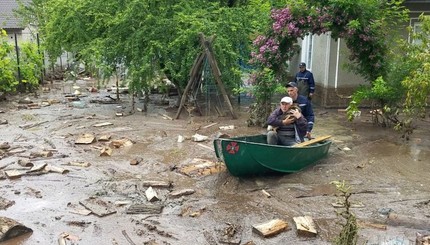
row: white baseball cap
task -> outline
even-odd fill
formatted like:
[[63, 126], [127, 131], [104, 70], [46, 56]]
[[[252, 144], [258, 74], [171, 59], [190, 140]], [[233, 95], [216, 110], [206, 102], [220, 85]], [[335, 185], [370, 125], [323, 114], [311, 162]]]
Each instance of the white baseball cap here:
[[281, 99], [281, 103], [286, 102], [284, 103], [292, 104], [293, 102], [292, 98], [290, 97], [284, 97]]

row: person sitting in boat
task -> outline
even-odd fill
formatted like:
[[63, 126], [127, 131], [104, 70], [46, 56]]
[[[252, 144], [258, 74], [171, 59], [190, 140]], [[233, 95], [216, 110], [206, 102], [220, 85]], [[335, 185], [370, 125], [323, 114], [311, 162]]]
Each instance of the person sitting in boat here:
[[283, 97], [280, 102], [280, 107], [274, 110], [268, 118], [267, 123], [273, 129], [268, 131], [267, 138], [268, 144], [275, 145], [283, 145], [290, 146], [304, 141], [308, 127], [308, 123], [304, 116], [303, 116], [299, 107], [293, 105], [293, 101], [291, 97]]

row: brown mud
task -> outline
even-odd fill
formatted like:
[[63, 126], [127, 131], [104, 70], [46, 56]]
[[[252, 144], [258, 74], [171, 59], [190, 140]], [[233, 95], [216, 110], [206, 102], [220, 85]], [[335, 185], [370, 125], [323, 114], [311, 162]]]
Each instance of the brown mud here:
[[[336, 214], [336, 190], [330, 182], [345, 180], [351, 187], [352, 211], [359, 221], [359, 244], [415, 244], [416, 232], [430, 231], [430, 134], [427, 121], [419, 120], [419, 126], [407, 141], [391, 129], [376, 127], [372, 124], [370, 114], [363, 110], [362, 115], [351, 122], [347, 121], [344, 113], [315, 107], [316, 119], [313, 137], [331, 134], [333, 142], [328, 157], [299, 173], [243, 178], [234, 177], [224, 170], [213, 174], [188, 176], [177, 170], [198, 158], [217, 162], [211, 142], [219, 131], [234, 136], [264, 133], [266, 129], [246, 126], [247, 107], [234, 105], [240, 118], [235, 121], [228, 117], [188, 116], [185, 110], [179, 120], [170, 120], [162, 115], [174, 117], [177, 109], [173, 105], [177, 98], [169, 98], [170, 106], [151, 102], [147, 112], [132, 112], [130, 95], [122, 95], [120, 104], [89, 103], [91, 99], [106, 98], [107, 92], [91, 93], [84, 91], [88, 83], [78, 80], [81, 91], [89, 96], [80, 98], [86, 103], [74, 105], [64, 97], [64, 92], [71, 92], [70, 83], [54, 83], [48, 93], [41, 93], [38, 98], [29, 96], [33, 103], [55, 98], [60, 102], [38, 109], [18, 109], [20, 96], [0, 103], [0, 119], [7, 120], [8, 124], [0, 125], [0, 143], [7, 142], [13, 147], [26, 150], [21, 153], [4, 156], [0, 160], [0, 171], [23, 168], [15, 162], [33, 152], [51, 149], [53, 157], [29, 159], [37, 164], [44, 163], [67, 169], [67, 173], [49, 173], [41, 175], [25, 175], [14, 179], [0, 178], [0, 197], [16, 203], [0, 211], [0, 215], [13, 219], [33, 230], [33, 234], [0, 244], [61, 244], [62, 239], [71, 244], [218, 244], [230, 237], [230, 244], [302, 244], [330, 244], [335, 235], [339, 233], [339, 218]], [[169, 188], [154, 188], [160, 200], [153, 203], [163, 206], [161, 214], [127, 214], [127, 208], [132, 204], [148, 204], [142, 182], [155, 180], [173, 183]], [[111, 156], [100, 156], [100, 149], [108, 143], [100, 142], [77, 146], [74, 141], [83, 133], [91, 133], [98, 138], [102, 135], [109, 135], [114, 139], [129, 138], [134, 144], [128, 147], [114, 148]], [[264, 238], [253, 232], [251, 227], [274, 219], [282, 219], [288, 222], [290, 229], [270, 238]], [[84, 207], [79, 203], [93, 196], [111, 206], [115, 213], [101, 217], [94, 214], [85, 215], [72, 212]], [[297, 237], [292, 217], [310, 215], [318, 225], [318, 236], [314, 238]], [[168, 192], [193, 188], [194, 194], [173, 198]], [[209, 140], [199, 144], [188, 139], [196, 133], [207, 136]], [[90, 167], [68, 166], [69, 162], [89, 162]], [[404, 218], [396, 221], [388, 219], [387, 210]], [[221, 131], [218, 126], [235, 125], [233, 130]], [[139, 164], [130, 166], [130, 160], [143, 158]], [[26, 129], [21, 126], [39, 122], [46, 122]], [[112, 125], [99, 127], [93, 125], [109, 121]], [[186, 137], [184, 142], [178, 142], [178, 135]], [[136, 107], [142, 108], [141, 102], [137, 100]], [[271, 193], [270, 199], [261, 190]], [[120, 111], [124, 116], [115, 116]], [[214, 122], [219, 123], [204, 129]]]

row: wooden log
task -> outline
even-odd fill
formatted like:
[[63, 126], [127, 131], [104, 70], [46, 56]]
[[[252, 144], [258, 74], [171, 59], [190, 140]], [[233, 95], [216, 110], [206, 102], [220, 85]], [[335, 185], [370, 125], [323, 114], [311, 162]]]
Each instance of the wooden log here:
[[130, 205], [130, 206], [126, 211], [127, 214], [160, 214], [162, 211], [163, 206], [159, 205], [138, 204], [137, 204], [132, 204], [134, 205]]
[[142, 184], [143, 187], [162, 187], [167, 188], [171, 187], [172, 183], [169, 181], [162, 181], [151, 180], [147, 181], [143, 181]]
[[315, 138], [311, 140], [307, 141], [294, 145], [292, 146], [295, 147], [302, 147], [307, 146], [312, 144], [317, 143], [321, 141], [325, 140], [331, 137], [331, 135], [326, 135], [328, 136], [323, 136]]
[[253, 231], [260, 235], [264, 237], [268, 237], [276, 235], [280, 233], [288, 228], [288, 223], [284, 221], [279, 219], [275, 219], [265, 223], [256, 225], [253, 226]]
[[181, 100], [175, 119], [178, 119], [182, 110], [184, 106], [188, 96], [187, 97], [188, 92], [195, 82], [196, 79], [195, 79], [203, 63], [204, 56], [205, 56], [203, 52], [199, 54], [199, 55], [196, 59], [190, 73], [190, 78], [184, 91], [182, 95]]
[[310, 216], [303, 216], [299, 217], [293, 217], [293, 219], [296, 224], [297, 231], [297, 235], [307, 237], [315, 237], [317, 234], [316, 226], [313, 220]]
[[0, 217], [0, 242], [3, 242], [15, 237], [17, 237], [27, 233], [33, 232], [33, 230], [23, 225], [12, 219], [5, 217]]
[[186, 195], [190, 195], [196, 192], [195, 191], [194, 189], [182, 189], [184, 190], [179, 190], [171, 192], [169, 195], [172, 197], [178, 197]]

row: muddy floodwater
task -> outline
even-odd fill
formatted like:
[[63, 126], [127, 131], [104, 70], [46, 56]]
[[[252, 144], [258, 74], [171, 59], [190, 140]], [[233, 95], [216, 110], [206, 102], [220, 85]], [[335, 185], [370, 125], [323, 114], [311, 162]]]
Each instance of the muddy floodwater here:
[[[154, 96], [146, 112], [141, 111], [143, 101], [136, 99], [134, 111], [130, 95], [122, 93], [120, 103], [106, 103], [117, 96], [103, 89], [91, 93], [86, 90], [90, 83], [80, 80], [76, 84], [83, 95], [78, 102], [67, 99], [66, 95], [74, 92], [71, 82], [56, 82], [48, 86], [51, 91], [39, 92], [39, 96], [25, 95], [10, 97], [8, 101], [0, 103], [0, 120], [7, 120], [7, 124], [0, 124], [0, 144], [7, 142], [11, 148], [0, 155], [0, 205], [0, 216], [12, 219], [33, 230], [30, 234], [0, 244], [46, 245], [51, 244], [154, 244], [165, 245], [220, 244], [330, 244], [340, 230], [339, 222], [343, 221], [335, 213], [342, 210], [337, 203], [338, 198], [332, 181], [346, 181], [351, 187], [351, 211], [356, 215], [359, 226], [359, 244], [414, 244], [418, 233], [430, 232], [430, 142], [429, 117], [419, 120], [418, 127], [407, 141], [393, 130], [374, 126], [367, 108], [352, 122], [347, 121], [345, 113], [336, 109], [315, 108], [316, 120], [313, 136], [332, 135], [332, 144], [327, 158], [297, 173], [241, 178], [232, 176], [216, 158], [211, 141], [220, 133], [238, 136], [265, 133], [265, 128], [247, 126], [247, 106], [233, 104], [240, 119], [233, 120], [228, 116], [189, 116], [185, 109], [178, 120], [173, 120], [178, 109], [174, 107], [176, 97], [168, 98], [166, 103]], [[288, 229], [272, 237], [264, 237], [253, 231], [253, 227], [275, 219], [280, 219], [288, 222]], [[316, 237], [302, 237], [297, 234], [293, 216], [311, 216], [319, 232]], [[216, 167], [209, 172], [184, 173], [184, 167], [213, 163]], [[170, 184], [166, 186], [152, 186], [158, 200], [148, 201], [147, 195], [150, 181]], [[17, 164], [24, 159], [29, 160], [33, 167], [49, 166], [56, 171], [28, 171], [32, 168]], [[83, 144], [75, 144], [85, 134], [93, 135], [96, 140]], [[207, 141], [197, 142], [190, 140], [195, 133], [209, 137]], [[39, 106], [31, 107], [17, 102], [26, 98]], [[171, 193], [189, 189], [187, 194], [175, 196]], [[234, 129], [220, 131], [219, 127], [234, 125]], [[149, 205], [157, 210], [142, 212]], [[50, 151], [49, 156], [36, 154]], [[12, 177], [16, 172], [24, 174]], [[395, 218], [389, 218], [390, 214], [396, 214]], [[183, 136], [184, 142], [177, 142]]]

